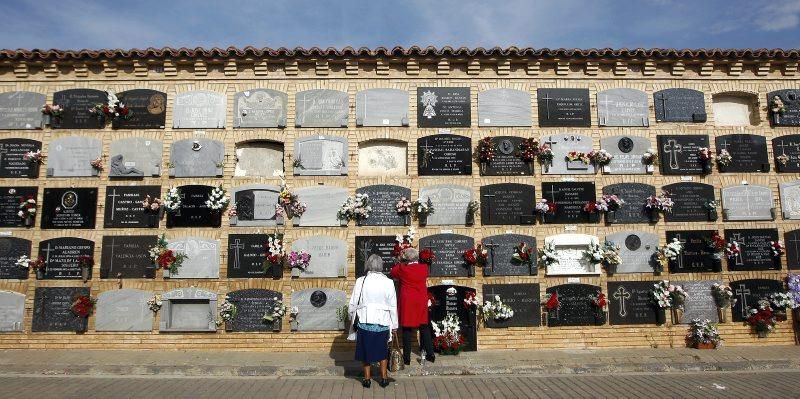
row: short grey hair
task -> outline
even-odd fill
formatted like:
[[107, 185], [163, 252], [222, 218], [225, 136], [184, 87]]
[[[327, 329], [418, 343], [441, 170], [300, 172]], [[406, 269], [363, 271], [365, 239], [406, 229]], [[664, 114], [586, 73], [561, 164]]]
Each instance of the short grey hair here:
[[417, 249], [413, 248], [407, 248], [401, 252], [401, 259], [408, 262], [417, 262], [419, 259], [419, 253]]
[[381, 257], [375, 254], [369, 256], [369, 257], [365, 263], [365, 272], [383, 272], [383, 261]]

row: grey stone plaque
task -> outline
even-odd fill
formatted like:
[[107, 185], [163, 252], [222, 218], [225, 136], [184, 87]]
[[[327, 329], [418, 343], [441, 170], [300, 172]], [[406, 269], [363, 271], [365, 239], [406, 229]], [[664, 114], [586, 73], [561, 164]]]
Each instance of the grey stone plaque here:
[[0, 93], [0, 129], [7, 130], [14, 130], [41, 129], [42, 125], [43, 117], [41, 110], [46, 101], [46, 97], [44, 94], [22, 91]]
[[349, 106], [348, 94], [342, 91], [325, 89], [316, 89], [298, 92], [295, 98], [295, 106], [296, 114], [295, 127], [347, 127], [348, 122]]
[[358, 176], [407, 176], [407, 159], [408, 143], [402, 141], [390, 140], [372, 140], [359, 143], [358, 156]]
[[606, 214], [606, 222], [614, 224], [649, 223], [649, 213], [644, 206], [648, 197], [656, 194], [656, 188], [648, 184], [638, 183], [619, 183], [606, 186], [602, 189], [603, 194], [609, 194], [616, 195], [626, 202], [620, 209]]
[[715, 323], [719, 321], [717, 307], [713, 296], [712, 287], [713, 283], [722, 284], [722, 280], [699, 280], [697, 281], [672, 281], [671, 283], [677, 285], [682, 286], [688, 295], [685, 301], [683, 318], [682, 319], [682, 324], [689, 324], [693, 319], [708, 320]]
[[356, 126], [409, 126], [409, 95], [407, 91], [396, 89], [380, 88], [359, 91], [356, 96]]
[[370, 217], [362, 221], [362, 225], [369, 226], [399, 226], [406, 225], [408, 217], [397, 213], [396, 205], [401, 197], [411, 200], [411, 189], [393, 185], [380, 184], [357, 188], [356, 194], [368, 194], [372, 210]]
[[569, 161], [565, 158], [569, 152], [574, 151], [580, 152], [587, 154], [592, 151], [593, 145], [591, 137], [575, 134], [558, 134], [543, 137], [541, 143], [550, 145], [553, 153], [553, 158], [552, 163], [543, 165], [543, 174], [548, 175], [560, 175], [595, 174], [595, 169], [592, 164], [579, 161]]
[[219, 257], [220, 245], [219, 241], [200, 237], [184, 237], [182, 238], [169, 240], [168, 248], [180, 253], [185, 253], [187, 257], [184, 261], [181, 268], [174, 275], [168, 271], [164, 271], [164, 276], [170, 278], [187, 278], [191, 279], [206, 278], [214, 279], [219, 278], [219, 266], [220, 262]]
[[282, 143], [267, 141], [250, 141], [237, 143], [236, 148], [236, 163], [234, 176], [261, 177], [272, 177], [275, 170], [284, 171], [284, 165], [283, 161], [284, 153], [284, 147]]
[[273, 226], [277, 223], [276, 218], [275, 207], [278, 202], [280, 188], [276, 186], [256, 184], [252, 185], [239, 186], [232, 190], [232, 200], [236, 206], [237, 214], [236, 218], [231, 218], [230, 224], [237, 226]]
[[597, 93], [597, 104], [598, 120], [600, 126], [645, 127], [649, 126], [648, 114], [649, 114], [647, 95], [645, 92], [639, 90], [627, 88], [616, 88], [602, 91]]
[[427, 225], [462, 225], [466, 224], [467, 214], [469, 202], [473, 200], [473, 195], [472, 191], [469, 187], [451, 184], [441, 184], [421, 188], [419, 192], [419, 200], [425, 202], [429, 199], [432, 201], [435, 212], [427, 217]]
[[766, 186], [754, 185], [741, 185], [737, 186], [722, 187], [721, 191], [723, 214], [724, 221], [751, 220], [775, 220], [775, 212], [772, 193], [770, 188]]
[[233, 126], [237, 128], [260, 127], [286, 127], [288, 103], [288, 94], [279, 91], [268, 89], [254, 89], [236, 93], [234, 96], [234, 105]]
[[310, 254], [311, 258], [307, 269], [301, 272], [300, 277], [305, 278], [327, 278], [346, 277], [347, 273], [347, 242], [333, 237], [320, 235], [304, 238], [294, 240], [290, 250], [298, 252], [302, 250]]
[[153, 292], [136, 289], [121, 289], [99, 293], [97, 298], [95, 324], [95, 331], [152, 331], [154, 314], [149, 308], [147, 302], [154, 296]]
[[19, 332], [23, 331], [24, 306], [25, 300], [25, 295], [20, 293], [9, 291], [0, 291], [0, 332]]
[[217, 306], [217, 293], [199, 288], [191, 287], [189, 288], [179, 288], [162, 294], [162, 306], [159, 323], [161, 332], [216, 332]]
[[47, 177], [77, 177], [98, 176], [98, 171], [91, 166], [90, 162], [100, 157], [102, 152], [102, 145], [101, 141], [96, 139], [87, 137], [72, 136], [55, 139], [50, 142], [47, 155]]
[[162, 147], [162, 141], [136, 137], [116, 140], [111, 143], [110, 150], [111, 155], [109, 162], [108, 173], [110, 177], [130, 177], [159, 176], [161, 170], [163, 145]]
[[171, 147], [169, 175], [172, 177], [221, 177], [223, 173], [223, 167], [225, 147], [223, 143], [219, 141], [199, 138], [201, 139], [185, 139], [174, 142]]
[[204, 90], [177, 93], [173, 110], [173, 128], [187, 129], [220, 128], [224, 128], [226, 119], [226, 98], [225, 94]]
[[294, 168], [294, 175], [325, 176], [330, 176], [347, 175], [348, 169], [348, 144], [346, 138], [331, 136], [312, 136], [299, 138], [295, 142], [294, 161], [296, 165]]
[[297, 317], [297, 329], [300, 331], [317, 331], [336, 330], [340, 329], [339, 323], [337, 319], [336, 310], [341, 307], [347, 305], [347, 297], [345, 292], [341, 290], [329, 288], [311, 288], [293, 292], [291, 298], [291, 307], [297, 307], [299, 311]]
[[[538, 271], [536, 245], [536, 238], [531, 236], [516, 234], [503, 234], [483, 238], [481, 242], [485, 248], [489, 251], [487, 265], [483, 267], [483, 272], [484, 276], [510, 276], [519, 275], [523, 276], [532, 275], [536, 275]], [[515, 248], [524, 242], [532, 251], [528, 260], [520, 260], [514, 259]]]
[[315, 186], [298, 189], [294, 192], [298, 195], [300, 202], [307, 204], [307, 211], [300, 217], [295, 217], [292, 223], [296, 226], [314, 227], [319, 226], [325, 226], [332, 227], [341, 225], [341, 221], [337, 218], [337, 213], [342, 204], [346, 201], [348, 194], [346, 189], [337, 187], [327, 186]]
[[504, 126], [515, 126], [530, 127], [532, 123], [531, 112], [531, 98], [530, 93], [520, 90], [502, 88], [487, 90], [478, 93], [478, 106], [479, 126], [483, 127]]
[[651, 173], [652, 169], [648, 170], [648, 165], [643, 164], [642, 157], [647, 150], [652, 148], [650, 140], [644, 137], [632, 136], [616, 136], [600, 138], [601, 148], [611, 154], [613, 157], [609, 164], [603, 167], [603, 172], [607, 174], [644, 174]]
[[29, 274], [29, 269], [17, 266], [16, 262], [23, 255], [31, 259], [31, 241], [26, 239], [15, 237], [0, 237], [0, 279], [27, 279]]
[[781, 207], [784, 219], [789, 219], [796, 220], [800, 219], [800, 180], [796, 180], [782, 183], [779, 186], [780, 191]]
[[705, 109], [704, 96], [703, 92], [695, 90], [682, 88], [672, 88], [659, 91], [654, 94], [656, 122], [690, 122], [701, 123], [706, 122], [707, 117]]
[[650, 273], [654, 271], [654, 264], [653, 255], [656, 251], [659, 245], [659, 238], [656, 234], [640, 231], [624, 231], [608, 235], [604, 238], [620, 247], [620, 255], [622, 262], [617, 268], [617, 273]]

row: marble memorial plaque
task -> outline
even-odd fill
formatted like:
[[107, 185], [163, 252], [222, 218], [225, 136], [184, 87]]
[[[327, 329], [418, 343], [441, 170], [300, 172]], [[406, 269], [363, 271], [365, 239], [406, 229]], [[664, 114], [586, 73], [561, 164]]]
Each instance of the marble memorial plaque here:
[[617, 245], [620, 249], [619, 253], [622, 260], [621, 264], [617, 266], [616, 274], [631, 273], [650, 273], [654, 271], [655, 262], [653, 257], [659, 246], [659, 238], [656, 234], [640, 231], [623, 231], [616, 233], [610, 234], [605, 237], [606, 241], [610, 241]]
[[545, 223], [575, 224], [576, 223], [595, 223], [600, 219], [597, 213], [592, 214], [588, 213], [583, 210], [587, 202], [592, 202], [596, 201], [595, 184], [590, 182], [546, 182], [542, 184], [542, 198], [556, 205], [556, 209], [554, 214], [545, 214], [544, 219]]
[[547, 311], [547, 325], [550, 327], [565, 326], [584, 326], [603, 325], [606, 321], [606, 316], [604, 312], [595, 307], [590, 298], [602, 292], [601, 287], [587, 284], [564, 284], [550, 287], [546, 291], [546, 295], [543, 301], [547, 301], [553, 294], [557, 295], [559, 306], [557, 309]]
[[226, 106], [227, 102], [225, 94], [204, 90], [198, 90], [178, 93], [175, 99], [175, 103], [173, 109], [173, 128], [178, 129], [221, 129], [225, 127], [226, 117]]
[[391, 269], [398, 261], [393, 254], [394, 246], [396, 243], [396, 236], [355, 236], [355, 268], [356, 278], [360, 277], [365, 275], [365, 265], [368, 258], [374, 254], [380, 256], [383, 262], [383, 272], [388, 275]]
[[[283, 301], [283, 294], [279, 292], [265, 289], [244, 289], [227, 293], [227, 300], [235, 305], [237, 310], [235, 317], [230, 322], [226, 322], [226, 331], [245, 332], [258, 332], [280, 330], [281, 319], [276, 319], [272, 321], [268, 321], [264, 319], [265, 314], [271, 315], [276, 301]], [[284, 316], [289, 318], [288, 314]]]
[[16, 263], [21, 256], [26, 256], [31, 259], [31, 241], [26, 239], [14, 237], [0, 237], [0, 279], [18, 279], [23, 280], [28, 278], [29, 273], [29, 269], [17, 266]]
[[[44, 279], [49, 280], [78, 280], [82, 279], [82, 272], [78, 259], [82, 256], [94, 257], [94, 241], [71, 237], [62, 237], [41, 241], [39, 244], [38, 256], [44, 258], [45, 264]], [[91, 280], [93, 271], [90, 267], [88, 276]]]
[[337, 289], [327, 288], [311, 288], [292, 292], [291, 301], [291, 307], [297, 307], [299, 311], [296, 318], [298, 331], [322, 331], [339, 330], [340, 328], [336, 312], [339, 307], [346, 306], [348, 302], [347, 297], [345, 292]]
[[[774, 127], [782, 127], [786, 126], [793, 127], [800, 126], [800, 89], [784, 89], [771, 92], [767, 94], [767, 105], [770, 116], [770, 125]], [[776, 97], [780, 98], [783, 105], [783, 111], [777, 113], [771, 111], [773, 102]]]
[[739, 92], [731, 92], [727, 93], [713, 94], [713, 106], [714, 122], [716, 126], [749, 126], [758, 124], [758, 119], [753, 117], [758, 115], [757, 99], [755, 95], [751, 95]]
[[482, 127], [500, 127], [511, 126], [530, 127], [532, 123], [531, 106], [531, 98], [529, 93], [525, 91], [505, 88], [499, 88], [482, 91], [478, 93], [478, 125]]
[[152, 198], [161, 198], [161, 186], [107, 186], [105, 191], [104, 224], [104, 228], [158, 228], [160, 219], [159, 214], [160, 211], [144, 210], [142, 203], [148, 195]]
[[537, 88], [538, 107], [539, 127], [590, 127], [591, 123], [589, 89], [565, 88]]
[[40, 164], [24, 159], [25, 155], [30, 152], [35, 152], [42, 149], [42, 144], [40, 141], [18, 138], [10, 138], [6, 139], [0, 139], [0, 178], [38, 178], [39, 174]]
[[236, 93], [234, 97], [233, 124], [234, 128], [283, 128], [287, 126], [288, 97], [286, 93], [275, 90], [267, 89], [254, 89]]
[[450, 184], [440, 184], [420, 188], [419, 194], [419, 201], [426, 202], [429, 198], [433, 205], [435, 212], [427, 216], [427, 224], [430, 226], [443, 225], [462, 225], [466, 224], [467, 214], [469, 202], [473, 200], [471, 189], [465, 186]]
[[772, 294], [785, 292], [783, 281], [778, 280], [764, 279], [746, 279], [744, 280], [731, 281], [729, 285], [732, 290], [737, 301], [731, 308], [732, 312], [732, 320], [735, 322], [742, 322], [747, 318], [749, 307], [753, 306], [757, 306], [757, 302], [762, 299], [768, 299]]
[[546, 144], [550, 145], [553, 155], [553, 160], [549, 163], [543, 164], [543, 175], [562, 175], [595, 174], [595, 168], [592, 164], [579, 161], [571, 161], [566, 158], [569, 152], [575, 151], [587, 154], [592, 151], [593, 146], [591, 137], [573, 134], [558, 134], [543, 137], [542, 144]]
[[770, 164], [768, 159], [766, 137], [749, 134], [731, 134], [716, 137], [717, 155], [724, 149], [727, 150], [732, 157], [732, 162], [726, 166], [720, 166], [720, 171], [734, 173], [757, 172], [769, 172], [770, 168]]
[[502, 302], [511, 307], [514, 313], [512, 318], [500, 321], [490, 320], [485, 322], [487, 328], [524, 327], [537, 327], [541, 325], [540, 285], [535, 283], [528, 283], [524, 284], [483, 284], [483, 301], [496, 301], [495, 297], [499, 296]]
[[359, 91], [356, 96], [356, 126], [409, 126], [409, 95], [407, 91], [403, 90], [387, 88], [377, 88]]
[[666, 242], [672, 242], [673, 238], [677, 238], [683, 245], [683, 250], [676, 260], [669, 261], [669, 273], [691, 273], [714, 272], [714, 263], [713, 254], [707, 242], [710, 240], [715, 231], [711, 230], [694, 230], [692, 231], [666, 231]]
[[[483, 267], [483, 272], [484, 276], [522, 276], [537, 275], [538, 271], [536, 245], [536, 238], [532, 236], [517, 234], [508, 234], [495, 235], [483, 238], [481, 242], [485, 249], [489, 251], [487, 265]], [[514, 259], [515, 250], [523, 241], [532, 251], [528, 260]]]
[[647, 174], [648, 170], [647, 165], [643, 163], [642, 156], [647, 150], [652, 148], [650, 140], [644, 137], [630, 136], [615, 136], [601, 138], [601, 147], [614, 157], [608, 165], [603, 166], [603, 172], [606, 174], [620, 174], [624, 175]]
[[469, 276], [469, 269], [463, 257], [463, 253], [467, 250], [474, 247], [474, 238], [467, 236], [458, 234], [444, 233], [442, 234], [436, 234], [423, 237], [419, 240], [419, 250], [430, 249], [434, 254], [436, 258], [430, 267], [430, 276], [441, 276], [464, 277]]
[[533, 175], [533, 162], [529, 162], [522, 159], [519, 153], [519, 147], [524, 138], [512, 136], [501, 136], [492, 138], [492, 142], [494, 157], [491, 162], [480, 162], [480, 172], [481, 176], [508, 176]]
[[192, 287], [188, 288], [179, 288], [162, 294], [163, 307], [160, 311], [159, 332], [216, 332], [217, 306], [217, 293], [200, 288]]
[[650, 281], [608, 281], [608, 303], [609, 325], [626, 325], [657, 324], [657, 312], [665, 312], [658, 307], [654, 301], [652, 292], [656, 282]]
[[358, 176], [407, 176], [407, 158], [408, 144], [402, 141], [388, 140], [370, 140], [370, 141], [359, 143], [358, 156], [359, 160], [358, 167]]
[[241, 226], [273, 226], [278, 224], [275, 211], [280, 191], [279, 187], [275, 186], [259, 184], [235, 187], [232, 191], [232, 198], [236, 207], [237, 217], [230, 220], [230, 225]]
[[147, 89], [134, 89], [118, 93], [118, 97], [121, 103], [125, 104], [130, 110], [130, 119], [117, 119], [112, 122], [114, 128], [131, 129], [164, 129], [166, 124], [167, 94], [159, 91]]
[[[776, 137], [772, 139], [773, 156], [777, 172], [790, 173], [800, 172], [800, 134], [793, 134]], [[783, 156], [784, 162], [780, 161]], [[2, 146], [2, 141], [0, 141], [0, 146]]]
[[104, 121], [95, 114], [89, 112], [98, 104], [103, 104], [107, 103], [107, 92], [93, 89], [70, 89], [53, 93], [53, 103], [62, 107], [63, 111], [60, 118], [53, 118], [51, 121], [51, 127], [59, 129], [102, 129], [104, 126]]
[[318, 235], [294, 240], [290, 249], [299, 252], [302, 250], [310, 254], [311, 258], [307, 269], [301, 271], [300, 278], [327, 278], [346, 277], [347, 273], [348, 259], [347, 261], [348, 249], [347, 242], [343, 240], [328, 236]]
[[201, 139], [189, 139], [179, 140], [173, 143], [171, 147], [169, 173], [170, 177], [221, 177], [223, 173], [223, 166], [225, 154], [225, 147], [223, 143], [219, 141], [199, 138]]
[[724, 186], [721, 190], [723, 217], [725, 221], [764, 220], [775, 220], [775, 212], [772, 193], [770, 187], [757, 185]]
[[236, 144], [236, 164], [234, 172], [234, 176], [239, 177], [273, 177], [274, 170], [284, 172], [284, 146], [282, 143], [267, 141], [249, 141]]
[[30, 199], [37, 200], [38, 187], [26, 187], [16, 186], [14, 187], [0, 187], [0, 227], [27, 227], [32, 227], [35, 223], [35, 217], [23, 218], [19, 216], [20, 208], [20, 204]]
[[702, 280], [698, 281], [671, 281], [672, 284], [682, 286], [688, 295], [685, 300], [684, 311], [682, 322], [684, 324], [688, 324], [694, 319], [709, 320], [715, 323], [719, 321], [719, 314], [713, 294], [712, 287], [713, 283], [722, 284], [722, 280]]
[[342, 221], [338, 219], [337, 213], [342, 204], [346, 201], [348, 194], [347, 189], [330, 186], [312, 186], [297, 189], [295, 193], [299, 197], [299, 201], [307, 205], [307, 211], [300, 217], [293, 217], [293, 223], [296, 226], [309, 227], [332, 227], [341, 226]]
[[91, 166], [91, 162], [101, 157], [102, 148], [102, 144], [100, 140], [88, 137], [71, 136], [54, 139], [49, 144], [49, 151], [47, 155], [47, 177], [85, 177], [98, 175], [98, 170]]
[[740, 246], [741, 250], [739, 254], [732, 258], [728, 258], [728, 269], [731, 271], [750, 271], [773, 270], [781, 270], [781, 264], [780, 257], [774, 257], [772, 251], [770, 243], [778, 241], [779, 237], [777, 229], [725, 229], [724, 235], [727, 242], [737, 242]]
[[417, 87], [417, 124], [419, 128], [444, 128], [471, 127], [471, 94], [469, 87]]
[[296, 112], [295, 127], [311, 128], [326, 127], [338, 128], [341, 127], [347, 127], [349, 111], [349, 101], [348, 94], [342, 91], [325, 89], [316, 89], [298, 92], [295, 99], [295, 108]]
[[348, 157], [348, 144], [346, 138], [331, 136], [310, 136], [295, 139], [294, 168], [294, 175], [309, 176], [334, 176], [347, 175], [349, 162]]
[[590, 245], [598, 244], [598, 239], [594, 236], [582, 234], [560, 234], [551, 236], [545, 238], [545, 245], [553, 245], [559, 261], [546, 267], [546, 276], [575, 275], [599, 275], [602, 271], [600, 265], [592, 263], [584, 256], [584, 252], [590, 248]]
[[35, 292], [33, 310], [32, 326], [31, 332], [82, 332], [87, 330], [88, 324], [88, 319], [76, 316], [71, 309], [72, 304], [78, 296], [86, 296], [90, 295], [90, 288], [86, 287], [36, 287]]
[[409, 216], [397, 214], [396, 203], [403, 197], [410, 200], [411, 198], [411, 189], [394, 185], [380, 184], [363, 187], [356, 189], [356, 194], [368, 194], [372, 211], [367, 219], [363, 220], [361, 225], [366, 226], [401, 226], [409, 224]]
[[704, 94], [700, 91], [682, 88], [671, 88], [662, 90], [654, 93], [654, 99], [656, 122], [689, 122], [702, 123], [706, 122], [707, 117], [705, 109]]
[[95, 229], [97, 205], [97, 188], [45, 188], [44, 191], [41, 212], [42, 216], [41, 221], [41, 229]]
[[38, 93], [23, 91], [14, 91], [12, 92], [0, 93], [0, 129], [5, 130], [20, 130], [41, 129], [43, 120], [42, 107], [46, 101], [46, 95]]
[[640, 90], [625, 88], [615, 88], [597, 92], [597, 107], [599, 126], [644, 127], [649, 126], [649, 112], [647, 94]]
[[433, 297], [433, 303], [429, 311], [430, 322], [440, 322], [450, 315], [455, 315], [459, 322], [460, 332], [464, 337], [464, 343], [461, 347], [461, 351], [473, 351], [477, 350], [477, 327], [476, 312], [468, 310], [463, 306], [464, 300], [468, 294], [475, 295], [477, 290], [470, 287], [446, 285], [437, 285], [428, 288], [428, 295]]
[[219, 227], [221, 224], [221, 213], [217, 211], [213, 211], [205, 204], [214, 188], [214, 187], [202, 185], [186, 185], [177, 187], [181, 198], [181, 204], [178, 210], [174, 212], [166, 212], [167, 227]]
[[25, 294], [9, 291], [0, 291], [0, 332], [23, 332]]
[[786, 256], [787, 266], [789, 270], [796, 270], [800, 269], [800, 229], [789, 231], [787, 231], [784, 235], [786, 250]]
[[681, 182], [663, 186], [662, 190], [668, 193], [674, 204], [671, 211], [664, 214], [665, 222], [699, 222], [716, 220], [717, 215], [716, 210], [709, 210], [707, 205], [711, 201], [715, 201], [715, 192], [714, 187], [708, 184], [691, 182]]
[[707, 135], [657, 135], [659, 157], [660, 161], [661, 173], [665, 175], [699, 175], [704, 174], [703, 165], [699, 153], [700, 148], [709, 148], [709, 140]]
[[201, 279], [204, 278], [218, 279], [219, 275], [220, 259], [219, 261], [220, 244], [218, 240], [210, 239], [199, 237], [183, 237], [175, 239], [169, 240], [168, 248], [179, 253], [183, 253], [187, 256], [177, 273], [173, 274], [167, 270], [164, 271], [164, 276], [170, 278]]
[[604, 186], [602, 190], [603, 194], [609, 194], [616, 195], [625, 202], [617, 211], [608, 212], [606, 216], [606, 221], [613, 224], [624, 224], [649, 223], [649, 213], [644, 206], [649, 196], [657, 194], [655, 188], [649, 184], [637, 183], [618, 183]]
[[796, 220], [800, 219], [800, 180], [795, 180], [793, 181], [780, 183], [779, 187], [781, 203], [781, 207], [784, 219]]
[[109, 177], [132, 177], [159, 176], [161, 171], [162, 157], [162, 141], [136, 137], [138, 138], [126, 138], [113, 141], [110, 147], [111, 156], [109, 160], [108, 173]]
[[149, 308], [148, 301], [154, 296], [154, 292], [136, 289], [119, 289], [100, 293], [97, 297], [95, 321], [95, 331], [134, 331], [147, 332], [152, 331], [154, 314]]
[[109, 279], [129, 278], [136, 279], [151, 279], [155, 277], [156, 265], [150, 257], [149, 250], [156, 245], [159, 236], [153, 235], [129, 236], [103, 236], [101, 247], [100, 279]]
[[263, 278], [268, 276], [265, 269], [266, 253], [266, 247], [269, 236], [268, 234], [228, 234], [227, 261], [227, 278]]
[[471, 175], [473, 160], [471, 138], [462, 136], [449, 134], [437, 134], [437, 135], [421, 137], [417, 139], [418, 163], [418, 172], [419, 176], [428, 176]]
[[530, 225], [536, 223], [535, 206], [536, 200], [535, 187], [531, 185], [512, 183], [502, 183], [480, 186], [481, 225]]

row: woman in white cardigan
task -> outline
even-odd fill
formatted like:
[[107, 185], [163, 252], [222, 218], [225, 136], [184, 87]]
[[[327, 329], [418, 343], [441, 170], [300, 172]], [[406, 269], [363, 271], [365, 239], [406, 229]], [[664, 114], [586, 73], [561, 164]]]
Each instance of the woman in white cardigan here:
[[371, 363], [380, 362], [380, 368], [381, 378], [379, 382], [382, 387], [388, 386], [388, 344], [392, 338], [391, 332], [398, 328], [397, 302], [394, 282], [383, 274], [382, 259], [377, 255], [371, 255], [367, 260], [365, 266], [366, 275], [357, 279], [351, 297], [348, 308], [351, 322], [349, 340], [356, 340], [355, 359], [361, 361], [363, 365], [364, 378], [362, 384], [365, 388], [369, 388], [371, 384]]

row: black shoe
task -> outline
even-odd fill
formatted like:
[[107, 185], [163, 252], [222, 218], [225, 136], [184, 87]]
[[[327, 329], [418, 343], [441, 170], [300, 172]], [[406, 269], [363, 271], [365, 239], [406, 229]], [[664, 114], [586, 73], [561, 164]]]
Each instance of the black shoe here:
[[434, 363], [435, 361], [435, 355], [427, 355], [425, 358], [427, 362]]
[[362, 386], [365, 388], [370, 388], [371, 384], [371, 379], [365, 379], [363, 380], [362, 381]]
[[379, 384], [382, 388], [386, 388], [390, 383], [389, 379], [387, 378], [381, 378], [379, 382]]
[[411, 361], [410, 362], [410, 358], [408, 359], [403, 359], [403, 363], [406, 365], [410, 365]]

